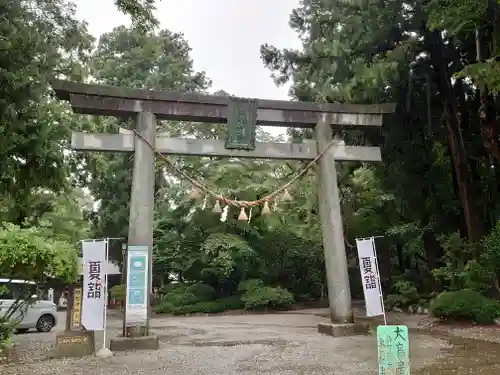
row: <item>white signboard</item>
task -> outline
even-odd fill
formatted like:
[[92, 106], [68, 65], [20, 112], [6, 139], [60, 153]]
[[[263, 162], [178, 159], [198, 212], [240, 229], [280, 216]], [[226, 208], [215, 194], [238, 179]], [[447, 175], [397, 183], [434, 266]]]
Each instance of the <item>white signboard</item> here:
[[356, 239], [360, 268], [361, 276], [365, 298], [366, 310], [367, 317], [385, 315], [383, 303], [383, 298], [382, 293], [375, 247], [374, 238], [357, 240]]
[[147, 324], [148, 312], [148, 305], [149, 279], [148, 275], [149, 269], [149, 252], [147, 246], [137, 246], [129, 245], [127, 257], [127, 279], [126, 302], [126, 309], [125, 322], [126, 326], [144, 326]]
[[106, 276], [105, 272], [107, 244], [106, 241], [82, 241], [83, 270], [83, 293], [82, 300], [81, 323], [87, 330], [101, 331], [105, 329], [106, 286]]

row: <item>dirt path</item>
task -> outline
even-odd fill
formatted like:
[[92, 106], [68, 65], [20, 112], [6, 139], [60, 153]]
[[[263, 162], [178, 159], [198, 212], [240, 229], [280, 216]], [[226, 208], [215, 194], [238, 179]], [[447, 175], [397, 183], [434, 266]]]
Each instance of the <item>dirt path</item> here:
[[[473, 374], [496, 375], [500, 374], [500, 326], [496, 325], [490, 326], [482, 326], [466, 324], [440, 324], [434, 319], [420, 315], [410, 315], [403, 313], [389, 313], [388, 319], [390, 324], [400, 324], [407, 325], [410, 329], [411, 345], [414, 345], [413, 338], [415, 334], [426, 334], [443, 340], [448, 344], [446, 348], [442, 349], [439, 360], [412, 373], [418, 375], [466, 375]], [[329, 310], [324, 309], [306, 309], [293, 313], [321, 316], [328, 316]], [[364, 308], [358, 308], [357, 312], [360, 317], [364, 314]]]
[[[157, 318], [153, 320], [154, 331], [161, 339], [161, 350], [118, 353], [113, 357], [104, 360], [91, 357], [76, 359], [45, 360], [55, 339], [55, 333], [41, 335], [34, 333], [15, 336], [15, 342], [19, 362], [0, 368], [1, 375], [59, 375], [73, 373], [120, 375], [160, 374], [165, 375], [212, 375], [216, 373], [222, 375], [243, 374], [247, 375], [268, 374], [278, 375], [299, 374], [324, 374], [363, 375], [377, 373], [375, 336], [361, 336], [346, 338], [335, 338], [319, 335], [316, 329], [317, 323], [323, 319], [317, 316], [300, 314], [269, 314], [265, 315], [230, 316], [204, 316], [181, 318]], [[412, 368], [422, 370], [452, 354], [450, 346], [445, 340], [419, 334], [412, 334], [411, 348]], [[109, 333], [117, 335], [120, 329], [120, 320], [110, 318]]]

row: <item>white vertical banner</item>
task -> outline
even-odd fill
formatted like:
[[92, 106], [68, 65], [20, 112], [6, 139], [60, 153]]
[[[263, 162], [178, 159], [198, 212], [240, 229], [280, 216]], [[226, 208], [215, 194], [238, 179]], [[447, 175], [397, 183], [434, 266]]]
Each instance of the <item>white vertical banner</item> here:
[[83, 291], [82, 300], [81, 323], [87, 330], [99, 331], [105, 329], [106, 286], [106, 263], [107, 241], [103, 240], [95, 241], [82, 241], [83, 275]]
[[384, 305], [376, 252], [374, 238], [370, 238], [368, 239], [356, 239], [362, 283], [364, 292], [366, 309], [366, 314], [368, 317], [385, 315]]

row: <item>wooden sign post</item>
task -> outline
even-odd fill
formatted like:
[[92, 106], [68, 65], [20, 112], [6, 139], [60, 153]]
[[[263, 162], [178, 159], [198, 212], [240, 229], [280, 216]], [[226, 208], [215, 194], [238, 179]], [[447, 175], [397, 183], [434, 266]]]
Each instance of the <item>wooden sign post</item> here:
[[66, 327], [65, 331], [57, 334], [56, 339], [56, 343], [53, 356], [57, 358], [66, 357], [79, 357], [95, 354], [95, 337], [93, 331], [86, 331], [82, 330], [81, 321], [82, 293], [82, 287], [78, 284], [69, 286], [66, 316]]

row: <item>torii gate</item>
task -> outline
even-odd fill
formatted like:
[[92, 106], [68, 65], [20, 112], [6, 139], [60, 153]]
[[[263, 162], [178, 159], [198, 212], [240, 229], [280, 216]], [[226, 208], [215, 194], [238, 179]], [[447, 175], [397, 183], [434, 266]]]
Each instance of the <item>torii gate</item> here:
[[[279, 159], [312, 160], [332, 143], [333, 137], [332, 130], [341, 127], [351, 127], [364, 128], [368, 126], [382, 127], [383, 115], [394, 112], [394, 104], [370, 105], [346, 104], [327, 104], [273, 100], [229, 98], [220, 96], [145, 90], [85, 84], [63, 81], [54, 81], [52, 85], [59, 99], [68, 100], [76, 113], [94, 115], [136, 118], [136, 130], [141, 138], [132, 133], [122, 134], [89, 134], [76, 132], [72, 134], [72, 148], [76, 150], [114, 152], [134, 152], [133, 178], [131, 193], [128, 244], [129, 249], [138, 247], [147, 248], [149, 255], [149, 278], [146, 282], [151, 290], [151, 267], [152, 261], [155, 166], [155, 153], [150, 145], [163, 154]], [[319, 327], [320, 332], [336, 335], [346, 335], [358, 333], [358, 328], [353, 322], [352, 308], [335, 161], [351, 161], [374, 162], [382, 161], [379, 147], [348, 146], [336, 141], [318, 161], [319, 207], [324, 249], [331, 325]], [[228, 123], [228, 136], [227, 141], [172, 138], [156, 133], [157, 119], [191, 121], [211, 123]], [[255, 143], [255, 125], [314, 128], [317, 143], [307, 142], [300, 144], [286, 143]], [[126, 336], [148, 336], [150, 310], [149, 295], [147, 299], [148, 315], [139, 321], [126, 321]]]

